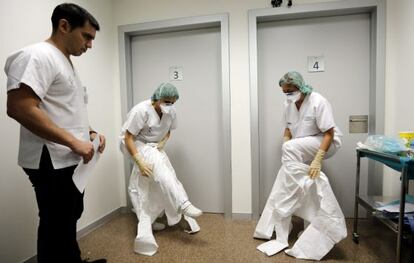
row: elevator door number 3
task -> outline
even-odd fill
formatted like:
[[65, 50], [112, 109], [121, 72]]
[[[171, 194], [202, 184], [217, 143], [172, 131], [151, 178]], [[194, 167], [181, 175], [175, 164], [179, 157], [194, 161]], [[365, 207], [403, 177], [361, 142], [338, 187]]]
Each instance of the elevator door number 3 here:
[[173, 81], [179, 81], [183, 80], [183, 67], [181, 66], [171, 66], [169, 70], [170, 80]]

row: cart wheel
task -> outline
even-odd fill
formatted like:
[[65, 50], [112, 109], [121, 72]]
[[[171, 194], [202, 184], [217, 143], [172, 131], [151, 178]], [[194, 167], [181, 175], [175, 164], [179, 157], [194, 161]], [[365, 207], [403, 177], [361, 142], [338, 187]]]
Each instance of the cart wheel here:
[[353, 242], [357, 244], [359, 244], [359, 235], [357, 233], [353, 233]]

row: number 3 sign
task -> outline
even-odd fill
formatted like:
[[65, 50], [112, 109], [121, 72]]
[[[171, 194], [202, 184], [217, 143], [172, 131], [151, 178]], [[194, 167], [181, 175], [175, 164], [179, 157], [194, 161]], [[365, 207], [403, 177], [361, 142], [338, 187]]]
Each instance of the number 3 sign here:
[[308, 72], [321, 72], [325, 71], [324, 62], [324, 57], [322, 56], [308, 56]]
[[175, 66], [171, 66], [169, 70], [170, 80], [173, 81], [178, 81], [183, 80], [183, 67]]

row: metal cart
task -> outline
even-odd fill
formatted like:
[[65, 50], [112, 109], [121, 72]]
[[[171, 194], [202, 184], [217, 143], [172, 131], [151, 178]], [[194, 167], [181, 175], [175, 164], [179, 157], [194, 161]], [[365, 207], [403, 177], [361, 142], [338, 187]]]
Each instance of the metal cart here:
[[389, 227], [392, 230], [397, 233], [396, 263], [401, 261], [401, 250], [403, 235], [403, 225], [405, 205], [405, 197], [408, 192], [409, 180], [414, 179], [414, 158], [404, 157], [400, 157], [396, 155], [388, 154], [362, 149], [357, 149], [357, 161], [356, 176], [355, 193], [354, 220], [353, 241], [358, 244], [359, 242], [359, 236], [357, 231], [358, 217], [358, 205], [360, 205], [370, 212], [374, 212], [378, 206], [378, 202], [387, 202], [392, 201], [392, 198], [380, 196], [359, 196], [360, 172], [360, 159], [364, 157], [380, 162], [398, 171], [401, 171], [401, 188], [399, 200], [400, 200], [400, 204], [398, 224], [386, 218], [379, 218], [379, 220]]

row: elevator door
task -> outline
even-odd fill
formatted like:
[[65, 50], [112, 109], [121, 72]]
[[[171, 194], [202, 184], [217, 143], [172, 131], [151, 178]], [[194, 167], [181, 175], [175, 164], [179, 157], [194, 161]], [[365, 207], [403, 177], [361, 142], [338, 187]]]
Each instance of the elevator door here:
[[[367, 134], [363, 133], [350, 134], [348, 127], [349, 115], [368, 115], [369, 110], [370, 60], [370, 17], [367, 13], [358, 15], [334, 16], [330, 17], [268, 22], [258, 24], [258, 85], [259, 107], [259, 151], [260, 173], [259, 177], [260, 191], [260, 211], [262, 211], [276, 176], [281, 164], [281, 148], [284, 129], [283, 118], [283, 104], [285, 97], [278, 85], [278, 81], [286, 72], [294, 70], [301, 72], [306, 82], [312, 86], [316, 92], [320, 93], [331, 103], [336, 124], [344, 134], [342, 138], [343, 146], [333, 157], [323, 162], [322, 169], [328, 177], [338, 201], [347, 217], [352, 217], [353, 211], [356, 158], [355, 146], [358, 141], [363, 141]], [[323, 72], [308, 72], [308, 56], [323, 56], [325, 67]], [[361, 194], [366, 194], [366, 163], [361, 169]]]
[[[132, 62], [133, 102], [136, 104], [151, 97], [152, 93], [161, 82], [169, 82], [177, 87], [180, 97], [176, 104], [178, 125], [176, 130], [172, 131], [171, 136], [166, 146], [166, 151], [175, 170], [178, 178], [182, 183], [192, 203], [206, 212], [224, 213], [224, 187], [222, 145], [221, 137], [222, 126], [221, 63], [220, 28], [214, 28], [152, 34], [134, 37], [131, 42]], [[170, 74], [170, 68], [178, 68], [180, 80], [175, 80], [174, 73]]]

